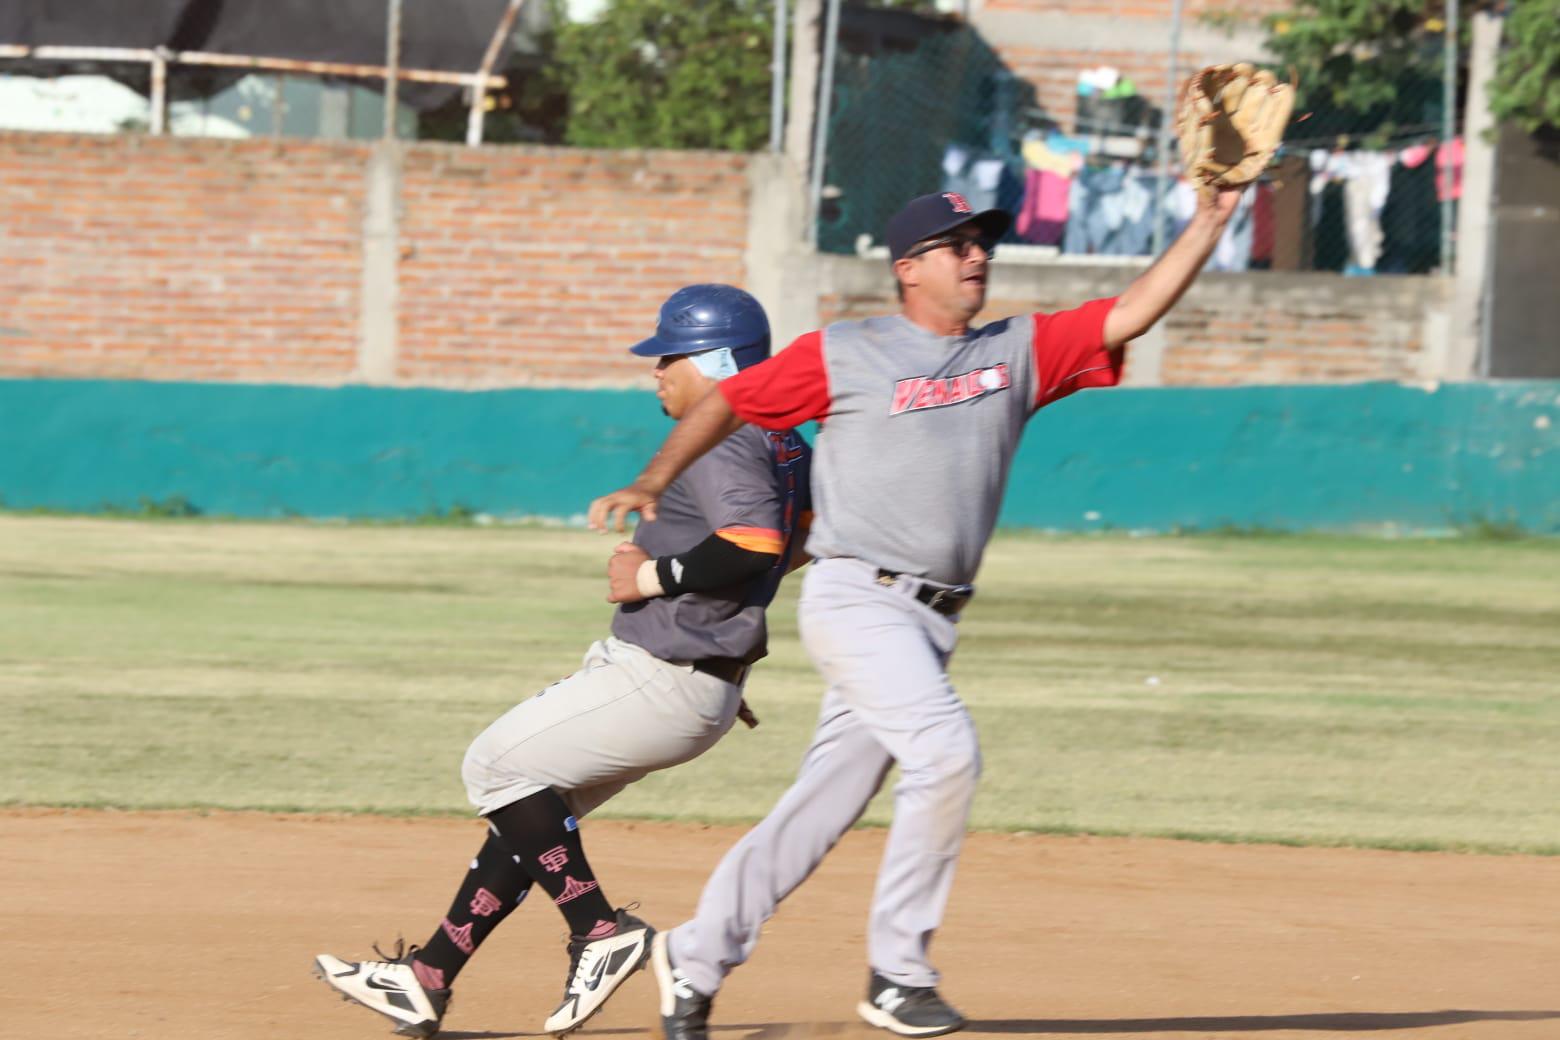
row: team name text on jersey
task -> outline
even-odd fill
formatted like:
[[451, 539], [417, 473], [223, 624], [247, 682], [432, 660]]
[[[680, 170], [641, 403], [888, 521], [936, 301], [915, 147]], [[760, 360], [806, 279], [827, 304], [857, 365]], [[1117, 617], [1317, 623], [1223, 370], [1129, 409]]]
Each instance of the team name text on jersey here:
[[966, 373], [949, 377], [916, 376], [896, 381], [889, 414], [897, 415], [907, 412], [947, 406], [978, 398], [986, 394], [1006, 389], [1011, 385], [1009, 366], [1004, 362], [990, 368], [978, 368]]

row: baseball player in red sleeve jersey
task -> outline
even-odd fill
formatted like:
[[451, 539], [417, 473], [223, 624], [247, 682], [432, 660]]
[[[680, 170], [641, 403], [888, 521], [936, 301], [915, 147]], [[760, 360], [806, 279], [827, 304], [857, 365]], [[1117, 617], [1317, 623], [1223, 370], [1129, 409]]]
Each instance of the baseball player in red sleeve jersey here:
[[988, 263], [1011, 218], [1001, 211], [974, 212], [959, 194], [916, 197], [889, 221], [886, 238], [904, 306], [896, 316], [841, 322], [799, 338], [779, 355], [725, 382], [691, 409], [635, 483], [593, 502], [589, 520], [599, 529], [622, 525], [631, 510], [653, 518], [661, 492], [676, 473], [745, 422], [777, 427], [822, 420], [812, 469], [815, 518], [806, 548], [815, 561], [803, 586], [798, 618], [803, 643], [827, 685], [817, 729], [795, 782], [765, 819], [738, 842], [709, 877], [693, 920], [655, 938], [650, 959], [661, 990], [661, 1018], [668, 1040], [706, 1040], [710, 1005], [726, 973], [749, 957], [765, 921], [859, 817], [894, 763], [900, 767], [893, 820], [869, 918], [867, 991], [857, 1010], [867, 1022], [903, 1036], [934, 1036], [963, 1028], [966, 1019], [940, 996], [927, 947], [942, 918], [981, 767], [976, 731], [945, 670], [956, 643], [955, 621], [974, 595], [973, 580], [992, 531], [1024, 424], [1038, 409], [1079, 389], [1112, 386], [1119, 380], [1124, 345], [1163, 317], [1209, 258], [1238, 200], [1239, 190], [1208, 190], [1188, 227], [1159, 259], [1117, 297], [1091, 301], [1071, 310], [970, 325], [985, 302]]

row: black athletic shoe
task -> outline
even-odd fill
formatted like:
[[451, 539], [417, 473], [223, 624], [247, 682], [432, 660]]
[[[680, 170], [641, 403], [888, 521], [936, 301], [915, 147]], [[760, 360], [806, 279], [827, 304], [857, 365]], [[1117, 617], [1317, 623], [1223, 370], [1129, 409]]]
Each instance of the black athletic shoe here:
[[568, 947], [571, 960], [562, 1001], [545, 1023], [543, 1029], [556, 1037], [562, 1037], [578, 1028], [601, 1008], [620, 985], [646, 962], [654, 929], [624, 909], [618, 909], [616, 916], [617, 929], [612, 935], [596, 940], [573, 938]]
[[867, 999], [858, 1004], [857, 1013], [870, 1024], [906, 1037], [932, 1037], [961, 1030], [967, 1023], [966, 1019], [942, 999], [934, 987], [910, 987], [894, 983], [875, 972], [870, 973]]
[[708, 1018], [713, 998], [701, 994], [694, 990], [686, 975], [672, 964], [667, 947], [667, 935], [663, 933], [655, 935], [652, 945], [651, 960], [660, 994], [660, 1015], [666, 1040], [708, 1040]]

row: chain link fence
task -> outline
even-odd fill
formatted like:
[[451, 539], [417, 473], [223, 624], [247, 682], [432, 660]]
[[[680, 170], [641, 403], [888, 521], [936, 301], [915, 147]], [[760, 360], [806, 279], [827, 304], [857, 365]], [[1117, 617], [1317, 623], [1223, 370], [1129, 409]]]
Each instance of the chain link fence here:
[[[816, 202], [818, 248], [835, 253], [865, 252], [879, 246], [885, 221], [907, 198], [933, 191], [959, 191], [977, 208], [999, 206], [1017, 217], [1004, 245], [1005, 258], [1086, 262], [1092, 257], [1151, 257], [1170, 241], [1192, 215], [1196, 192], [1181, 179], [1166, 92], [1172, 66], [1179, 82], [1204, 61], [1196, 53], [1172, 55], [1168, 30], [1162, 51], [1132, 51], [1133, 68], [1118, 68], [1059, 39], [1052, 54], [1024, 55], [1024, 67], [1016, 70], [1001, 45], [959, 20], [929, 18], [927, 35], [910, 51], [863, 53], [840, 48], [828, 107], [823, 188]], [[1213, 270], [1333, 271], [1352, 275], [1429, 273], [1442, 268], [1460, 188], [1462, 95], [1454, 90], [1449, 121], [1441, 42], [1445, 35], [1427, 39], [1420, 61], [1395, 78], [1390, 96], [1363, 107], [1333, 102], [1320, 84], [1305, 85], [1276, 162], [1243, 200], [1210, 265]]]

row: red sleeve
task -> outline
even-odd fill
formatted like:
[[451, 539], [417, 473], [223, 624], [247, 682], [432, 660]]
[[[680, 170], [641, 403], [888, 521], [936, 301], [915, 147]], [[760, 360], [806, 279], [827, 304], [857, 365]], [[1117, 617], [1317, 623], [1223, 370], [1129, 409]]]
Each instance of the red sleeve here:
[[815, 331], [801, 336], [777, 355], [720, 382], [718, 387], [732, 409], [739, 417], [764, 429], [783, 430], [827, 416], [832, 403], [822, 352], [822, 332]]
[[1116, 302], [1116, 297], [1090, 301], [1075, 309], [1048, 314], [1033, 314], [1034, 329], [1033, 346], [1036, 376], [1036, 396], [1034, 404], [1037, 409], [1082, 388], [1114, 386], [1119, 382], [1124, 351], [1107, 351], [1103, 338], [1105, 320]]

